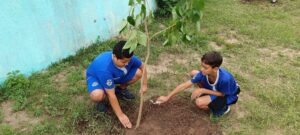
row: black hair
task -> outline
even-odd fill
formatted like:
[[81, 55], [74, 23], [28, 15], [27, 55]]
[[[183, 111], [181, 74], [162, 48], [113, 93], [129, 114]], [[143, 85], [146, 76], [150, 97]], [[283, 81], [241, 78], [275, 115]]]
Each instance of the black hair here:
[[202, 62], [209, 65], [213, 68], [216, 67], [220, 67], [222, 63], [223, 59], [220, 53], [215, 51], [210, 51], [212, 52], [208, 52], [203, 55], [201, 59]]
[[123, 48], [126, 43], [126, 41], [122, 41], [124, 40], [120, 41], [114, 46], [113, 50], [113, 54], [119, 59], [127, 58], [131, 58], [132, 57], [134, 53], [133, 52], [129, 53], [130, 48], [126, 49], [123, 49]]

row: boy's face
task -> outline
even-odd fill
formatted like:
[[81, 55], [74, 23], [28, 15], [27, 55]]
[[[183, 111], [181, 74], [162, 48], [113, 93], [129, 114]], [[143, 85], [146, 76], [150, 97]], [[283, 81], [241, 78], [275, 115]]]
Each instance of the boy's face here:
[[210, 75], [214, 73], [215, 69], [216, 68], [212, 68], [210, 65], [203, 63], [205, 62], [201, 62], [201, 64], [200, 69], [203, 75]]
[[115, 65], [121, 68], [125, 67], [125, 66], [130, 62], [131, 58], [127, 58], [119, 59], [115, 56], [114, 57], [114, 61]]

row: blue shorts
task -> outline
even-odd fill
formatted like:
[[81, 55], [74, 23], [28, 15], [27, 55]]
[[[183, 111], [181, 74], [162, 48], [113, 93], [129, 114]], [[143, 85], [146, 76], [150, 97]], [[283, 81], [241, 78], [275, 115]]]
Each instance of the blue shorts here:
[[[93, 91], [97, 89], [105, 90], [105, 89], [101, 84], [96, 77], [93, 76], [88, 73], [86, 73], [86, 81], [89, 95], [92, 91]], [[123, 77], [119, 79], [114, 81], [115, 84], [123, 84], [128, 82], [133, 79], [133, 78], [135, 75], [138, 68], [134, 68], [132, 69]]]

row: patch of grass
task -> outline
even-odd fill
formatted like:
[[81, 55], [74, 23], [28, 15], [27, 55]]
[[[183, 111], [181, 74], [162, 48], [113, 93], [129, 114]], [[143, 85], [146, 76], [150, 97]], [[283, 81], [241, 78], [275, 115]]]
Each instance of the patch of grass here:
[[[295, 1], [287, 1], [273, 5], [266, 1], [250, 3], [242, 3], [238, 0], [232, 1], [217, 1], [213, 0], [206, 3], [203, 27], [212, 38], [211, 39], [219, 44], [227, 46], [221, 50], [225, 57], [225, 64], [234, 75], [241, 86], [242, 90], [240, 98], [244, 98], [239, 101], [239, 110], [233, 114], [223, 118], [220, 123], [227, 134], [271, 134], [267, 131], [277, 129], [283, 134], [297, 134], [299, 131], [299, 116], [296, 110], [300, 110], [297, 104], [299, 103], [298, 97], [299, 93], [299, 68], [294, 68], [297, 63], [297, 53], [294, 59], [283, 53], [277, 53], [281, 55], [273, 55], [274, 52], [281, 52], [283, 48], [299, 50], [299, 45], [298, 41], [300, 25], [294, 24], [295, 22], [299, 22], [299, 15], [294, 14], [300, 12], [299, 7], [300, 3]], [[234, 31], [239, 42], [238, 45], [231, 45], [225, 42], [226, 38], [229, 38], [232, 33]], [[273, 51], [267, 52], [260, 52], [259, 48], [269, 48]], [[237, 117], [239, 113], [245, 113], [241, 116]]]
[[[65, 133], [69, 134], [75, 132], [75, 133], [79, 132], [73, 130], [74, 128], [70, 126], [70, 122], [78, 119], [74, 113], [72, 115], [73, 107], [80, 104], [81, 110], [90, 111], [94, 113], [88, 116], [88, 119], [94, 119], [95, 111], [91, 111], [93, 109], [86, 105], [84, 101], [79, 102], [78, 97], [82, 95], [82, 100], [89, 101], [87, 93], [84, 75], [83, 71], [94, 58], [99, 54], [104, 51], [110, 50], [116, 41], [113, 40], [105, 42], [97, 42], [93, 44], [88, 48], [85, 48], [78, 51], [77, 55], [69, 57], [51, 65], [51, 66], [43, 71], [32, 74], [29, 78], [27, 78], [17, 73], [12, 73], [11, 75], [1, 89], [1, 98], [5, 99], [17, 100], [25, 98], [21, 103], [25, 104], [21, 109], [31, 112], [37, 117], [44, 117], [44, 122], [37, 124], [32, 131], [22, 131], [22, 133], [29, 134], [46, 134]], [[102, 121], [98, 119], [93, 121], [96, 126], [91, 133], [99, 133], [104, 132], [101, 127], [103, 127]], [[83, 111], [78, 113], [84, 113]], [[16, 91], [9, 91], [14, 90]]]
[[18, 135], [19, 133], [14, 130], [13, 129], [11, 126], [4, 124], [0, 124], [0, 135]]
[[4, 118], [3, 114], [3, 110], [4, 109], [0, 108], [0, 122], [1, 124]]
[[[57, 123], [57, 121], [53, 121], [49, 120], [50, 121], [47, 121], [41, 124], [39, 124], [34, 127], [33, 128], [32, 132], [31, 133], [29, 132], [28, 134], [38, 135], [43, 134], [51, 134], [55, 133], [64, 134], [68, 134], [67, 130], [68, 132], [68, 130], [58, 126]], [[61, 120], [60, 122], [62, 122]]]
[[25, 75], [19, 73], [19, 71], [15, 71], [8, 73], [8, 76], [3, 85], [0, 92], [2, 93], [0, 95], [2, 100], [5, 99], [9, 99], [14, 100], [16, 101], [13, 108], [15, 109], [13, 110], [20, 110], [24, 108], [26, 104], [28, 94], [26, 92], [30, 85], [30, 81], [29, 79], [25, 77]]

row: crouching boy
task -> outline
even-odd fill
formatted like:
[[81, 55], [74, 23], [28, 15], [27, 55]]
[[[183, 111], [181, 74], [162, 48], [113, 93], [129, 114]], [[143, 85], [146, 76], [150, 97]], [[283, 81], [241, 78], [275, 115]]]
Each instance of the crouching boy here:
[[213, 51], [207, 53], [202, 56], [200, 66], [200, 70], [194, 70], [190, 72], [192, 79], [185, 82], [179, 85], [166, 96], [161, 96], [157, 99], [156, 103], [164, 103], [174, 96], [178, 93], [190, 87], [194, 84], [197, 84], [198, 88], [195, 89], [192, 93], [191, 98], [195, 103], [198, 108], [203, 109], [210, 109], [214, 116], [218, 117], [224, 115], [230, 111], [230, 105], [234, 104], [237, 102], [240, 89], [233, 76], [229, 72], [224, 69], [220, 67], [223, 60], [222, 56], [217, 52]]

